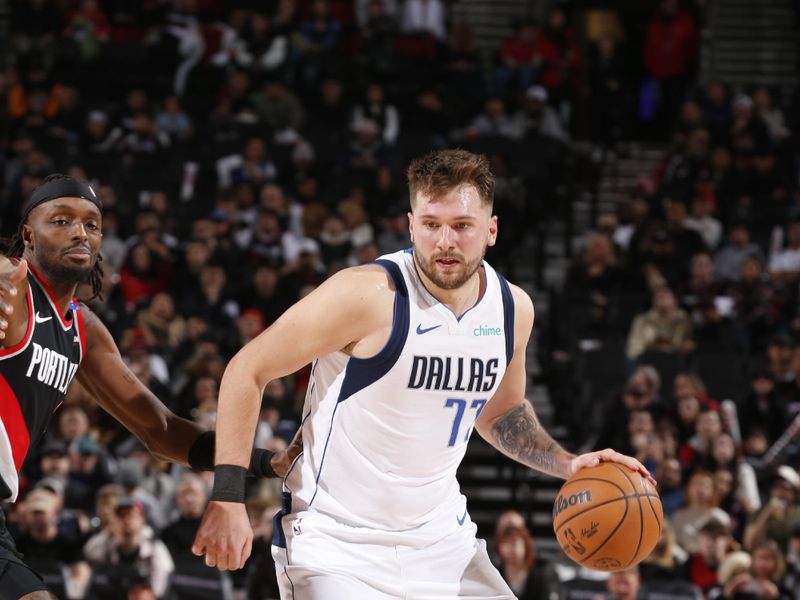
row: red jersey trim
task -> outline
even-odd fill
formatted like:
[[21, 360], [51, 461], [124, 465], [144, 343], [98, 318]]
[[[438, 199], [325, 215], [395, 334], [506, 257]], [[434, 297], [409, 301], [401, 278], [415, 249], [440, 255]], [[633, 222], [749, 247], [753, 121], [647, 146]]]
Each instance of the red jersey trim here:
[[21, 352], [27, 347], [32, 337], [35, 316], [30, 283], [28, 283], [27, 301], [28, 303], [28, 321], [26, 333], [21, 341], [12, 347], [0, 349], [0, 360], [12, 357]]
[[5, 378], [0, 374], [0, 419], [3, 423], [11, 447], [15, 468], [18, 473], [30, 447], [30, 435], [18, 399]]
[[33, 265], [29, 262], [28, 267], [33, 274], [36, 280], [41, 286], [45, 293], [65, 332], [73, 325], [73, 319], [66, 321], [60, 309], [56, 300], [55, 295], [46, 279], [35, 269]]
[[81, 363], [86, 354], [86, 336], [84, 319], [82, 309], [78, 303], [77, 299], [73, 298], [73, 304], [77, 307], [73, 310], [73, 314], [77, 317], [76, 321], [80, 344], [81, 358]]

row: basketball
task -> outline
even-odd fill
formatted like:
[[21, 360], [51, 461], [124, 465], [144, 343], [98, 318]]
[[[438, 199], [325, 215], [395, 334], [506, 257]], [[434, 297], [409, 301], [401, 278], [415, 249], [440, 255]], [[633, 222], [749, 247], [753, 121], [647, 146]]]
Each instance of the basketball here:
[[597, 466], [580, 470], [564, 483], [555, 500], [553, 511], [553, 526], [558, 543], [569, 558], [585, 567], [603, 571], [617, 571], [636, 565], [651, 553], [659, 539], [663, 521], [663, 508], [657, 491], [641, 474], [617, 463], [602, 463]]

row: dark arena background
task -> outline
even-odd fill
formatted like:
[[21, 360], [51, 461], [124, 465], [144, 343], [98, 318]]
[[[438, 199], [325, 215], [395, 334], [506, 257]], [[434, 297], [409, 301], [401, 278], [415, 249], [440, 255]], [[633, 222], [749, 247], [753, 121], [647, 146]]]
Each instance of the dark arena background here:
[[[0, 227], [5, 237], [16, 231], [23, 202], [48, 173], [63, 172], [89, 180], [103, 203], [103, 298], [90, 304], [112, 332], [129, 367], [175, 412], [213, 428], [221, 372], [233, 354], [331, 273], [408, 246], [405, 169], [411, 159], [433, 149], [459, 147], [488, 155], [495, 176], [499, 240], [486, 259], [533, 296], [537, 317], [528, 358], [528, 397], [552, 435], [573, 452], [612, 447], [638, 457], [655, 476], [668, 519], [657, 549], [636, 570], [610, 576], [579, 567], [561, 553], [552, 531], [552, 509], [560, 482], [513, 463], [474, 435], [458, 477], [493, 560], [520, 599], [800, 599], [800, 416], [800, 72], [800, 3], [796, 0], [603, 0], [554, 3], [536, 0], [0, 0]], [[278, 598], [269, 544], [281, 489], [276, 479], [253, 483], [246, 503], [257, 538], [245, 569], [227, 574], [207, 567], [189, 551], [209, 490], [209, 478], [155, 460], [75, 383], [41, 443], [22, 468], [20, 501], [5, 508], [19, 547], [60, 598], [265, 600]], [[283, 449], [299, 425], [309, 368], [266, 387], [255, 444]], [[146, 514], [133, 546], [121, 547], [115, 529], [117, 507], [133, 498]]]

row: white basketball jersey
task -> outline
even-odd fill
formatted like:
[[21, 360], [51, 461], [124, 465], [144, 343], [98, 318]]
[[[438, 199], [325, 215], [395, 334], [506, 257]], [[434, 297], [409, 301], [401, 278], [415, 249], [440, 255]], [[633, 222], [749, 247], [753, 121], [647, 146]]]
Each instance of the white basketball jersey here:
[[303, 428], [304, 451], [286, 477], [286, 489], [292, 493], [294, 511], [312, 509], [331, 516], [341, 523], [392, 531], [407, 531], [442, 517], [456, 522], [465, 504], [456, 479], [456, 470], [464, 455], [474, 422], [501, 382], [513, 350], [514, 306], [508, 283], [484, 261], [486, 288], [480, 300], [459, 318], [426, 290], [418, 276], [410, 249], [381, 257], [377, 262], [391, 275], [396, 289], [392, 332], [384, 348], [375, 357], [360, 359], [338, 352], [320, 358], [314, 363], [305, 402]]

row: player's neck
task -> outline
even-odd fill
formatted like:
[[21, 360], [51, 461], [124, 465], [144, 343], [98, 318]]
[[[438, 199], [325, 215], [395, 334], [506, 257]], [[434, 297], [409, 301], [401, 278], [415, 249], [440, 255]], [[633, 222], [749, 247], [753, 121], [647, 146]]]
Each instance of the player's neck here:
[[457, 288], [453, 289], [447, 289], [439, 287], [434, 283], [418, 268], [419, 275], [425, 287], [438, 301], [449, 309], [459, 318], [468, 310], [476, 304], [482, 295], [485, 288], [485, 276], [483, 268], [479, 268], [464, 284]]
[[47, 272], [42, 269], [41, 265], [26, 253], [23, 257], [27, 259], [30, 265], [35, 271], [38, 277], [45, 282], [47, 288], [59, 310], [62, 315], [66, 315], [77, 288], [76, 282], [64, 282], [50, 276]]

